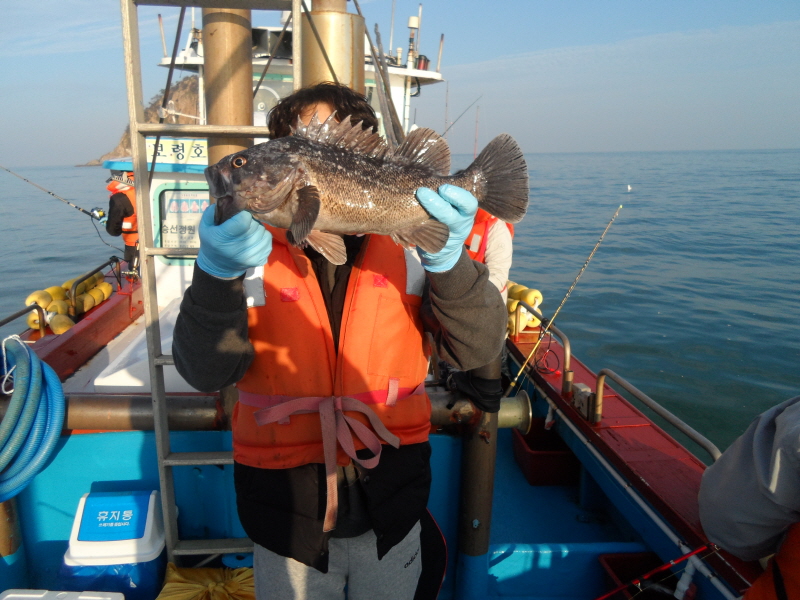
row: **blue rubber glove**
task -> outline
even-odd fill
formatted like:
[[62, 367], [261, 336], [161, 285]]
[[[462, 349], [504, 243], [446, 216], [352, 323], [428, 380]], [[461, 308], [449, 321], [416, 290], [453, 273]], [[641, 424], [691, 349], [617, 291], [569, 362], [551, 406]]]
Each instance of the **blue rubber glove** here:
[[243, 211], [218, 226], [214, 224], [215, 206], [212, 204], [204, 211], [199, 228], [200, 248], [196, 264], [208, 274], [223, 279], [232, 279], [241, 275], [249, 268], [264, 265], [272, 249], [272, 236], [261, 224], [254, 220], [249, 212]]
[[104, 216], [99, 219], [99, 224], [103, 226], [104, 226], [107, 224], [108, 218], [107, 216]]
[[421, 205], [435, 218], [450, 228], [450, 236], [444, 248], [436, 253], [427, 253], [416, 247], [423, 266], [428, 272], [443, 272], [452, 269], [458, 261], [463, 250], [465, 241], [473, 225], [478, 206], [478, 202], [470, 192], [456, 186], [446, 184], [438, 187], [438, 194], [427, 188], [419, 188], [416, 192], [416, 196]]

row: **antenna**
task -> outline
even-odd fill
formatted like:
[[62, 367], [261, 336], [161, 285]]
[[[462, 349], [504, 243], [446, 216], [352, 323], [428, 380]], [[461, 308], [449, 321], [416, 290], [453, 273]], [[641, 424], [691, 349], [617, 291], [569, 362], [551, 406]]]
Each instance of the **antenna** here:
[[395, 16], [396, 0], [392, 0], [391, 18], [390, 25], [390, 36], [389, 40], [388, 49], [391, 52], [393, 48], [393, 42], [394, 22]]
[[479, 120], [480, 104], [476, 108], [475, 132], [474, 150], [473, 159], [475, 159], [477, 155], [478, 141], [479, 124]]
[[422, 19], [422, 5], [420, 2], [418, 12], [417, 40], [416, 45], [417, 50], [417, 54], [419, 54], [421, 49], [420, 42], [421, 23]]
[[446, 133], [449, 129], [449, 122], [448, 124], [449, 118], [449, 80], [446, 84], [445, 110], [443, 137], [445, 137]]
[[158, 14], [158, 18], [161, 36], [162, 45], [163, 51], [163, 55], [165, 58], [168, 56], [163, 25], [162, 14]]

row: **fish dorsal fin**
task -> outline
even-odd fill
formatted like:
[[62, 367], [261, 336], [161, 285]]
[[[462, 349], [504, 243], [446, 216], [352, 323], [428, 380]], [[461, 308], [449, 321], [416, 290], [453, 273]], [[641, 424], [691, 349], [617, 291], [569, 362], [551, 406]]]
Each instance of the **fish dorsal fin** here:
[[438, 175], [449, 175], [451, 163], [451, 157], [448, 144], [438, 133], [428, 128], [419, 128], [410, 132], [403, 143], [395, 151], [391, 161], [425, 166], [431, 169]]
[[383, 138], [369, 128], [364, 130], [360, 121], [352, 122], [350, 118], [345, 118], [340, 122], [336, 122], [336, 114], [334, 111], [324, 122], [320, 123], [315, 113], [308, 125], [304, 125], [298, 116], [298, 123], [293, 129], [293, 134], [317, 142], [375, 158], [382, 158], [387, 154], [388, 146]]
[[292, 129], [293, 135], [304, 137], [313, 141], [324, 141], [328, 136], [331, 129], [337, 125], [335, 110], [323, 123], [319, 121], [318, 113], [314, 113], [308, 125], [304, 124], [299, 115], [297, 118], [297, 123]]

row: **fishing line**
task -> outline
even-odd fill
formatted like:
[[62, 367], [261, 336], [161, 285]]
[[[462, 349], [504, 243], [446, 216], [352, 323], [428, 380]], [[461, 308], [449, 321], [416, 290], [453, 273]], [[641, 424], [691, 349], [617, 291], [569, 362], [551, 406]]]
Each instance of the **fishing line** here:
[[[682, 567], [674, 571], [669, 570], [670, 568], [686, 561], [693, 556], [698, 555], [705, 550], [712, 550], [706, 554], [698, 557], [699, 560], [704, 561], [708, 558], [718, 554], [718, 548], [712, 544], [707, 544], [667, 562], [637, 578], [629, 581], [619, 586], [613, 590], [595, 599], [596, 600], [605, 600], [631, 587], [637, 590], [633, 595], [628, 592], [633, 599], [646, 592], [651, 591], [651, 586], [642, 586], [643, 582], [651, 580], [653, 584], [660, 584], [665, 582], [671, 578], [679, 579], [689, 566], [688, 562]], [[667, 571], [669, 572], [662, 577], [657, 579], [653, 577], [661, 571]]]
[[533, 348], [521, 366], [519, 371], [514, 379], [510, 384], [503, 397], [509, 397], [519, 378], [535, 353], [544, 337], [548, 332], [553, 322], [568, 299], [578, 282], [603, 240], [607, 232], [618, 215], [624, 205], [620, 205], [614, 214], [591, 252], [553, 315], [548, 321], [544, 329], [541, 331], [540, 336]]
[[96, 224], [94, 219], [93, 218], [92, 223], [98, 236], [102, 243], [124, 254], [124, 250], [118, 247], [112, 245], [107, 242], [103, 239], [101, 234]]

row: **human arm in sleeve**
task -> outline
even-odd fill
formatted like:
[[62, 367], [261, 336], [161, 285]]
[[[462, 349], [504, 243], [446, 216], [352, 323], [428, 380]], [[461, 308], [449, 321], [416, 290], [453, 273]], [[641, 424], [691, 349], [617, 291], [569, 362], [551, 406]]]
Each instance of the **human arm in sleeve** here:
[[426, 288], [421, 313], [425, 330], [432, 333], [439, 356], [459, 370], [468, 370], [486, 365], [500, 354], [507, 323], [506, 308], [501, 296], [489, 280], [488, 269], [483, 265], [471, 260], [465, 250], [464, 241], [472, 226], [478, 205], [474, 196], [466, 190], [450, 185], [441, 185], [436, 192], [426, 188], [417, 189], [416, 195], [421, 204], [432, 216], [448, 226], [450, 234], [446, 244], [438, 253], [427, 252], [418, 247], [417, 251], [427, 275]]
[[123, 220], [127, 217], [131, 217], [135, 211], [133, 206], [128, 196], [123, 193], [114, 193], [109, 200], [109, 209], [105, 225], [107, 233], [112, 236], [118, 237], [123, 233], [122, 226]]
[[748, 428], [703, 475], [699, 497], [700, 519], [706, 534], [710, 540], [736, 556], [745, 560], [755, 560], [773, 553], [777, 550], [789, 526], [800, 521], [800, 397], [796, 397], [766, 411], [754, 420]]
[[487, 267], [470, 259], [466, 252], [462, 252], [455, 266], [448, 271], [440, 273], [428, 273], [421, 313], [425, 330], [433, 334], [434, 342], [440, 357], [454, 367], [463, 371], [483, 366], [499, 356], [504, 341], [507, 323], [507, 311], [501, 296], [490, 280]]
[[248, 338], [248, 322], [242, 277], [224, 280], [211, 276], [195, 265], [192, 284], [185, 292], [174, 330], [172, 350], [176, 368], [181, 376], [191, 385], [201, 391], [215, 391], [239, 381], [253, 360], [254, 350]]
[[214, 221], [214, 204], [203, 213], [199, 229], [200, 249], [193, 273], [192, 285], [185, 292], [176, 323], [173, 340], [173, 354], [177, 370], [189, 384], [201, 391], [214, 391], [239, 381], [253, 360], [254, 351], [248, 337], [248, 323], [243, 281], [245, 269], [265, 264], [272, 249], [272, 236], [249, 213], [243, 212], [218, 225]]

